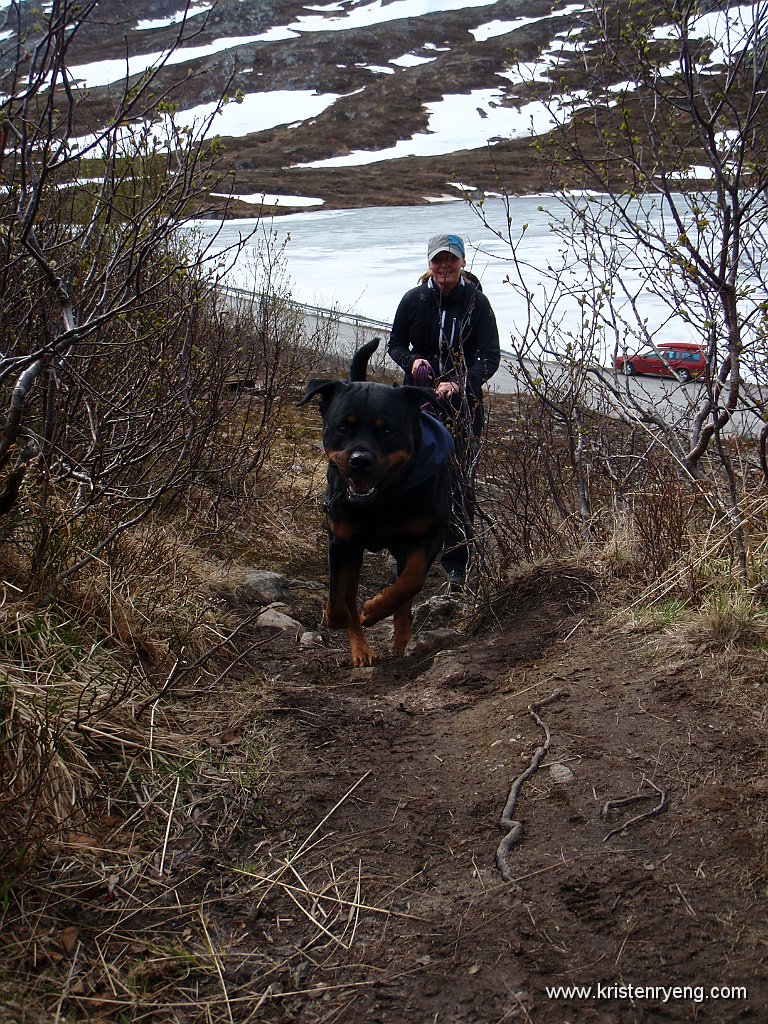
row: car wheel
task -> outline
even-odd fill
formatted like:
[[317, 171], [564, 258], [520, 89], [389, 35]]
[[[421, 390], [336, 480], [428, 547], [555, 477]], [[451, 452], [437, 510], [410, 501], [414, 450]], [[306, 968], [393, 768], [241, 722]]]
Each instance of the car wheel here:
[[677, 371], [677, 375], [679, 379], [682, 384], [688, 384], [692, 379], [690, 372], [684, 369]]
[[636, 372], [632, 363], [628, 360], [626, 360], [623, 367], [624, 373], [627, 376], [633, 376]]

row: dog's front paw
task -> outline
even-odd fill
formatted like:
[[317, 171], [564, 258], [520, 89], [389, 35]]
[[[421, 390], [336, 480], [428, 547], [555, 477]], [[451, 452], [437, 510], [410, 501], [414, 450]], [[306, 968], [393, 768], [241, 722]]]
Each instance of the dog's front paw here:
[[378, 660], [377, 656], [364, 638], [351, 638], [350, 643], [351, 659], [354, 667], [365, 667], [374, 665]]
[[362, 610], [361, 623], [364, 627], [374, 625], [389, 614], [389, 610], [384, 607], [381, 593], [365, 602]]
[[392, 652], [393, 656], [398, 658], [404, 656], [411, 638], [410, 621], [406, 626], [398, 628], [398, 624], [396, 621], [394, 633]]

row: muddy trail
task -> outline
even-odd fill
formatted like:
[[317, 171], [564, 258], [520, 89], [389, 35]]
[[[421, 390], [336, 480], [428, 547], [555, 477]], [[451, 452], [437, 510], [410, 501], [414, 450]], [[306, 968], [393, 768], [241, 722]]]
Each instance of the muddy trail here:
[[[533, 571], [510, 586], [484, 615], [463, 621], [451, 601], [431, 599], [411, 653], [366, 669], [349, 669], [342, 635], [331, 634], [330, 645], [297, 652], [296, 637], [273, 632], [261, 655], [272, 686], [260, 712], [281, 737], [274, 771], [263, 794], [261, 832], [244, 837], [233, 859], [245, 866], [215, 922], [220, 941], [243, 957], [229, 987], [234, 1020], [445, 1024], [759, 1020], [768, 1005], [764, 862], [766, 769], [758, 728], [721, 687], [713, 660], [693, 643], [676, 642], [667, 650], [658, 633], [628, 627], [601, 582], [585, 567], [562, 566]], [[372, 630], [377, 650], [386, 653], [387, 624]]]
[[37, 1024], [44, 1020], [241, 1024], [473, 1024], [764, 1020], [768, 1004], [766, 896], [766, 768], [764, 738], [764, 663], [745, 651], [723, 655], [626, 614], [629, 597], [620, 584], [579, 563], [562, 563], [525, 571], [478, 613], [433, 587], [417, 608], [415, 639], [405, 658], [387, 658], [391, 621], [369, 631], [382, 660], [372, 668], [351, 669], [345, 635], [322, 629], [323, 584], [291, 591], [282, 609], [295, 623], [252, 617], [271, 602], [235, 584], [231, 597], [248, 628], [243, 660], [201, 690], [169, 693], [166, 715], [175, 708], [194, 736], [178, 737], [180, 753], [193, 742], [205, 751], [196, 774], [167, 777], [169, 811], [153, 831], [141, 816], [119, 825], [120, 841], [87, 839], [88, 857], [77, 857], [74, 838], [48, 882], [56, 897], [5, 937], [30, 950], [27, 971], [60, 979], [35, 1003], [18, 1000], [0, 1011], [2, 1023]]

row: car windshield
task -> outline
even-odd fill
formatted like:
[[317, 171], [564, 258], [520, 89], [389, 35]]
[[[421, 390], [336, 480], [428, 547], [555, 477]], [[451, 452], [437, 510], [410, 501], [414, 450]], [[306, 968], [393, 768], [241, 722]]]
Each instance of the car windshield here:
[[661, 358], [667, 360], [700, 361], [702, 357], [700, 351], [667, 349], [661, 349], [657, 352], [651, 349], [647, 349], [638, 354], [638, 358]]

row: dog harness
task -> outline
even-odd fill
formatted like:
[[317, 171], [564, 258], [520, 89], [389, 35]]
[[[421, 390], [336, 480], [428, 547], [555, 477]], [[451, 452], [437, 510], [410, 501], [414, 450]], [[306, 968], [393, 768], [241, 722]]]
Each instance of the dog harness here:
[[438, 468], [449, 460], [453, 447], [453, 439], [447, 428], [430, 413], [422, 412], [420, 416], [422, 435], [422, 443], [417, 457], [403, 485], [404, 490], [412, 489], [422, 483], [435, 473]]

